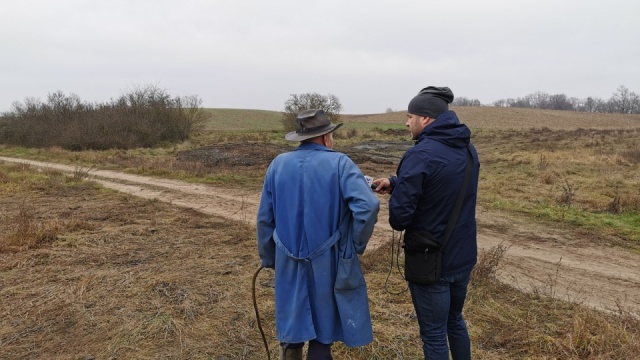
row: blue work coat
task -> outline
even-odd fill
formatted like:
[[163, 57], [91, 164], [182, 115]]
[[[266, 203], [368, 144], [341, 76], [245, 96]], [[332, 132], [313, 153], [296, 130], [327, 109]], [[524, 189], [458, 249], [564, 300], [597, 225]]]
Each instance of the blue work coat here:
[[389, 221], [392, 228], [398, 230], [429, 232], [442, 244], [449, 218], [463, 183], [467, 161], [467, 146], [472, 155], [473, 161], [471, 175], [462, 206], [454, 229], [442, 252], [442, 276], [448, 276], [472, 269], [476, 263], [477, 255], [476, 203], [480, 162], [475, 148], [470, 142], [471, 131], [465, 125], [461, 124], [453, 111], [447, 111], [437, 117], [435, 121], [424, 128], [414, 146], [405, 153], [398, 167], [397, 176], [390, 179], [393, 188], [389, 203]]
[[303, 143], [294, 151], [278, 155], [271, 163], [266, 173], [257, 219], [258, 250], [264, 267], [275, 268], [275, 312], [278, 341], [289, 343], [299, 343], [314, 339], [326, 345], [339, 340], [352, 347], [367, 345], [373, 340], [372, 329], [366, 287], [357, 254], [363, 254], [376, 222], [379, 209], [379, 201], [370, 188], [359, 169], [348, 156], [316, 143]]

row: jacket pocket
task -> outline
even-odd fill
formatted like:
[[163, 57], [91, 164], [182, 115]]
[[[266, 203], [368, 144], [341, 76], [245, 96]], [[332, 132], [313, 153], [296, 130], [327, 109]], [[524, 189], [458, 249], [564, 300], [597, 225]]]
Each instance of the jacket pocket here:
[[336, 276], [336, 281], [334, 287], [335, 291], [345, 291], [355, 289], [365, 284], [364, 277], [362, 273], [358, 256], [354, 255], [349, 258], [339, 258]]

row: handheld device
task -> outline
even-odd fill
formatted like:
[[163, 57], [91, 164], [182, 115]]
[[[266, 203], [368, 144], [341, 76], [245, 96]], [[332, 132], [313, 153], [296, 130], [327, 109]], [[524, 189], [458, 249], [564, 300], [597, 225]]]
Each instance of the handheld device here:
[[365, 175], [364, 177], [368, 184], [372, 190], [375, 190], [378, 186], [377, 184], [373, 183], [374, 179], [370, 176]]

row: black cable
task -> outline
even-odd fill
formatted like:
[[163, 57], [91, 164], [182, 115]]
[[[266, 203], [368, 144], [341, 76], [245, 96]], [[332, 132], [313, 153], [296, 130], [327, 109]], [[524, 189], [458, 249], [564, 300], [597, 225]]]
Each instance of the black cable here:
[[259, 273], [263, 268], [261, 265], [256, 271], [253, 276], [252, 285], [252, 292], [253, 304], [257, 322], [257, 324], [263, 340], [267, 355], [267, 359], [269, 360], [271, 359], [268, 345], [265, 334], [262, 328], [256, 297], [256, 280]]
[[[392, 229], [391, 253], [391, 257], [390, 268], [387, 276], [385, 280], [384, 288], [387, 293], [394, 295], [400, 295], [408, 290], [408, 282], [407, 286], [404, 290], [397, 292], [393, 292], [389, 290], [388, 285], [388, 281], [390, 277], [393, 270], [394, 264], [394, 254], [396, 243], [395, 231]], [[398, 234], [397, 242], [396, 263], [396, 267], [400, 276], [404, 279], [404, 275], [400, 267], [400, 253], [402, 234], [402, 230]]]

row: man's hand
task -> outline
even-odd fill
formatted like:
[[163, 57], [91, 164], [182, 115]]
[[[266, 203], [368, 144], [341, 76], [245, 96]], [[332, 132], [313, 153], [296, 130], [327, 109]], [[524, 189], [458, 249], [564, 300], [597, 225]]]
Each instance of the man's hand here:
[[388, 178], [381, 178], [373, 181], [373, 184], [376, 185], [376, 188], [372, 190], [377, 193], [384, 194], [390, 194], [392, 189], [390, 181]]

